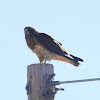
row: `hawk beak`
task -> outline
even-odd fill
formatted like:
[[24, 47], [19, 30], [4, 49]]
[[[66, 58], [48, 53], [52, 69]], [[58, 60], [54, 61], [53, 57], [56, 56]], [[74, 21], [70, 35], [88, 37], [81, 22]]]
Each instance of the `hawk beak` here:
[[24, 29], [25, 35], [29, 35], [31, 33], [29, 33], [28, 29]]

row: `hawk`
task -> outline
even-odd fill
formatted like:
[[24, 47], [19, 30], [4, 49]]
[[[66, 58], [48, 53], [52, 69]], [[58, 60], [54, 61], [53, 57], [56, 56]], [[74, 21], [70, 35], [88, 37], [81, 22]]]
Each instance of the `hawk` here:
[[80, 58], [73, 55], [69, 53], [68, 52], [62, 45], [61, 43], [60, 43], [49, 35], [47, 34], [38, 32], [38, 31], [31, 27], [25, 27], [24, 30], [25, 34], [25, 38], [28, 46], [38, 57], [40, 61], [40, 64], [45, 63], [47, 62], [45, 61], [50, 61], [51, 59], [58, 60], [62, 61], [67, 62], [77, 67], [80, 65], [79, 61], [83, 62], [84, 61]]

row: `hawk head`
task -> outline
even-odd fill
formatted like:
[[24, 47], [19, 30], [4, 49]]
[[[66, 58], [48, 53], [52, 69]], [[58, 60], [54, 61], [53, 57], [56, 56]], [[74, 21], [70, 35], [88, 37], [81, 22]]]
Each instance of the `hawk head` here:
[[29, 35], [34, 36], [35, 35], [37, 31], [33, 28], [31, 27], [25, 27], [24, 29], [25, 35]]

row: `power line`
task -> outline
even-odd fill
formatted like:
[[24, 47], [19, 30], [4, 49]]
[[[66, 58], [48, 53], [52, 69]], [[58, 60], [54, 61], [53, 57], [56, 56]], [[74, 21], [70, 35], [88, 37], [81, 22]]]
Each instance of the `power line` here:
[[63, 84], [74, 83], [85, 82], [96, 81], [100, 81], [100, 78], [91, 78], [93, 79], [88, 79], [78, 80], [66, 81], [59, 82], [61, 81], [54, 81], [50, 83], [53, 85], [58, 85]]

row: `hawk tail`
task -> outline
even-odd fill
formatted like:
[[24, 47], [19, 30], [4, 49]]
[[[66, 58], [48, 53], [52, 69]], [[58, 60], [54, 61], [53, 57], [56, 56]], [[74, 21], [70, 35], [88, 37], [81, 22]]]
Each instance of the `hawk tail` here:
[[77, 67], [79, 67], [80, 63], [77, 61], [71, 60], [69, 63]]
[[82, 59], [77, 57], [70, 54], [70, 57], [66, 56], [63, 56], [67, 58], [65, 61], [66, 62], [68, 62], [73, 65], [77, 67], [79, 67], [80, 63], [78, 61], [84, 62], [83, 61]]
[[83, 61], [81, 58], [71, 55], [70, 55], [73, 59], [72, 58], [71, 64], [75, 65], [73, 66], [79, 67], [80, 63], [78, 61], [84, 62]]

